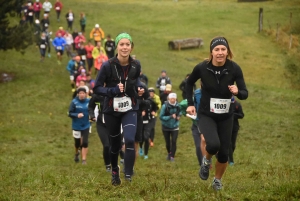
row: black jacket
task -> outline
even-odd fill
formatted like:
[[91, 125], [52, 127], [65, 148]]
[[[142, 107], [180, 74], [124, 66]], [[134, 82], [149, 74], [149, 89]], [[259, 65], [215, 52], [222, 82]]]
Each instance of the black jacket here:
[[197, 114], [201, 113], [209, 116], [228, 118], [233, 113], [233, 109], [231, 107], [229, 113], [221, 114], [217, 114], [210, 112], [210, 98], [231, 99], [232, 95], [228, 88], [228, 85], [233, 85], [235, 82], [238, 88], [238, 93], [236, 96], [241, 100], [247, 99], [248, 93], [244, 80], [242, 71], [240, 67], [236, 63], [232, 61], [227, 59], [224, 65], [224, 69], [221, 73], [219, 79], [217, 78], [212, 69], [212, 62], [204, 61], [194, 67], [193, 71], [188, 78], [186, 84], [186, 89], [188, 104], [190, 106], [194, 106], [193, 97], [193, 86], [195, 82], [199, 79], [201, 79], [202, 87], [202, 94], [200, 107]]

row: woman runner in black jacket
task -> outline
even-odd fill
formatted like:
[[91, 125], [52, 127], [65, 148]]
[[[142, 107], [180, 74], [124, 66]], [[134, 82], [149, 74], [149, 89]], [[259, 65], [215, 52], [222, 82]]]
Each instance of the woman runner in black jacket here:
[[231, 138], [233, 119], [233, 108], [230, 108], [231, 100], [232, 95], [233, 95], [242, 100], [247, 99], [248, 95], [241, 68], [236, 63], [231, 60], [233, 56], [227, 40], [223, 37], [215, 37], [210, 44], [210, 55], [208, 59], [195, 66], [186, 83], [186, 91], [188, 103], [187, 113], [194, 116], [196, 112], [193, 101], [193, 84], [199, 79], [201, 79], [202, 94], [200, 107], [198, 111], [198, 116], [199, 120], [198, 125], [206, 141], [206, 152], [203, 158], [199, 173], [200, 179], [207, 180], [209, 176], [209, 170], [212, 156], [217, 154], [215, 177], [212, 184], [213, 189], [220, 190], [222, 187], [221, 179], [227, 167], [228, 155]]

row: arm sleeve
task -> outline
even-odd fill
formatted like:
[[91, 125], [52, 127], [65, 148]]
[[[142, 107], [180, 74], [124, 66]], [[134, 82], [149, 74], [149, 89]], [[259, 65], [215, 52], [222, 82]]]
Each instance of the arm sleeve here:
[[248, 95], [248, 91], [246, 87], [246, 83], [245, 85], [243, 74], [241, 69], [238, 65], [237, 67], [236, 74], [236, 84], [238, 88], [238, 94], [236, 95], [240, 100], [244, 100], [247, 99]]
[[94, 110], [96, 106], [95, 101], [95, 96], [92, 96], [92, 97], [89, 102], [88, 109], [89, 115], [91, 119], [95, 118]]
[[195, 66], [192, 72], [188, 78], [186, 82], [186, 87], [185, 87], [187, 99], [188, 101], [188, 106], [194, 106], [193, 95], [193, 87], [196, 81], [200, 78], [201, 78], [200, 66], [198, 65], [196, 66]]
[[78, 117], [78, 113], [76, 113], [76, 106], [73, 101], [72, 101], [69, 107], [69, 112], [68, 113], [69, 117], [76, 118]]
[[185, 82], [183, 80], [179, 86], [179, 89], [182, 91], [186, 90], [185, 89]]
[[119, 87], [118, 86], [114, 87], [104, 87], [104, 84], [106, 80], [107, 76], [107, 70], [111, 69], [108, 62], [104, 62], [99, 72], [98, 73], [97, 77], [95, 81], [95, 88], [94, 86], [93, 91], [95, 94], [99, 94], [104, 96], [113, 97], [120, 93]]

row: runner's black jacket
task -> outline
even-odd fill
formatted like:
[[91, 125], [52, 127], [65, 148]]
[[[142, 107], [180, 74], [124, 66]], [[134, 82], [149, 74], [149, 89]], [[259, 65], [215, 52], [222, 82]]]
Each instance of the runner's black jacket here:
[[238, 93], [236, 96], [241, 100], [247, 99], [248, 95], [248, 91], [245, 84], [243, 74], [240, 66], [231, 60], [227, 59], [225, 63], [219, 79], [217, 77], [212, 69], [212, 62], [204, 61], [195, 66], [192, 72], [188, 78], [186, 84], [186, 91], [188, 103], [188, 106], [194, 106], [193, 97], [193, 87], [195, 82], [199, 79], [201, 79], [202, 94], [200, 107], [197, 114], [204, 114], [208, 116], [222, 118], [226, 118], [230, 117], [233, 113], [233, 108], [230, 108], [229, 113], [221, 114], [217, 114], [210, 112], [210, 98], [231, 99], [232, 95], [228, 88], [228, 85], [234, 85], [235, 82], [238, 89]]
[[[113, 107], [113, 97], [122, 97], [126, 95], [131, 98], [132, 104], [132, 110], [138, 110], [139, 106], [137, 101], [138, 95], [138, 87], [144, 88], [138, 78], [140, 74], [141, 70], [141, 66], [139, 60], [134, 60], [129, 56], [129, 67], [127, 72], [124, 71], [117, 58], [117, 55], [102, 64], [102, 66], [98, 74], [95, 82], [95, 86], [93, 89], [94, 93], [99, 94], [105, 96], [103, 108], [103, 113], [116, 114], [121, 112], [114, 112]], [[121, 81], [124, 86], [125, 92], [121, 93], [118, 86], [120, 82], [119, 78], [114, 76], [115, 72], [115, 66], [121, 79]], [[126, 89], [125, 86], [125, 78], [128, 74], [128, 79], [126, 83]], [[104, 87], [104, 83], [106, 84]]]

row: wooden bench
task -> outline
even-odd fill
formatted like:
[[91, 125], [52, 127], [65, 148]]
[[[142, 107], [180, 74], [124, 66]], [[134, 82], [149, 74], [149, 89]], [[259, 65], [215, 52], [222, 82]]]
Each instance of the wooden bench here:
[[190, 38], [186, 39], [181, 39], [169, 41], [168, 45], [169, 47], [169, 49], [173, 49], [173, 50], [175, 49], [179, 50], [187, 48], [198, 48], [202, 46], [203, 46], [203, 40], [200, 38]]

